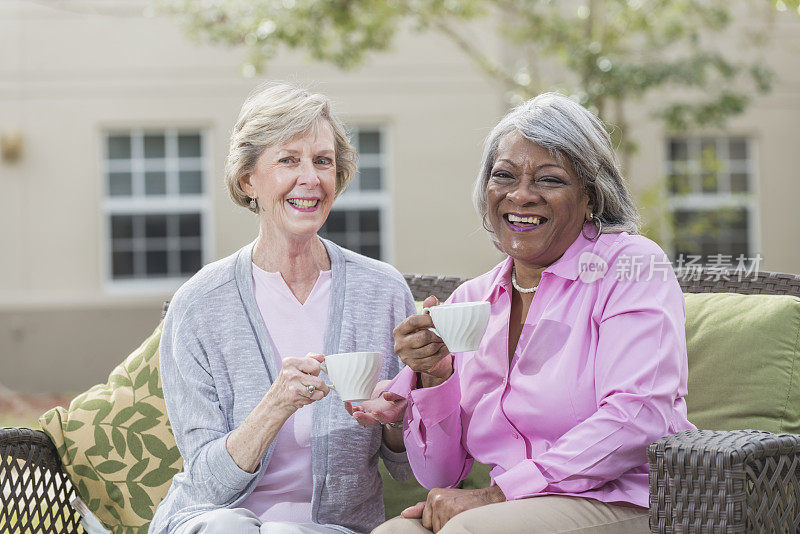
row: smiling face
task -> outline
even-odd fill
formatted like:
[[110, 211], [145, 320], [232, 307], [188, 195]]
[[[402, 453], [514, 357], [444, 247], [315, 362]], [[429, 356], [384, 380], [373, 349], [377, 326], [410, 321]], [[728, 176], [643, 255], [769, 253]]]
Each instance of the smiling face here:
[[564, 157], [555, 157], [546, 149], [530, 141], [517, 131], [512, 131], [501, 138], [487, 185], [487, 215], [499, 245], [506, 254], [532, 268], [544, 268], [557, 260], [577, 238], [583, 224], [589, 217], [592, 206], [571, 163]]
[[253, 172], [241, 180], [242, 189], [252, 198], [257, 199], [262, 226], [287, 237], [315, 235], [327, 219], [335, 196], [336, 175], [334, 134], [327, 121], [321, 121], [318, 127], [281, 145], [266, 147], [257, 161]]

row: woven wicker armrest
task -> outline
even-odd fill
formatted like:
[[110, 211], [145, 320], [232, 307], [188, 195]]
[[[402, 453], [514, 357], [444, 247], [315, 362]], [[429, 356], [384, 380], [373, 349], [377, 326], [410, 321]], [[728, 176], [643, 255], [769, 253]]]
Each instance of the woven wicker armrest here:
[[74, 511], [69, 503], [75, 496], [75, 490], [64, 472], [55, 447], [47, 435], [37, 430], [13, 427], [0, 429], [0, 532], [75, 533], [84, 531], [79, 525], [80, 515]]
[[776, 435], [768, 432], [751, 430], [727, 431], [692, 430], [670, 435], [651, 445], [648, 450], [650, 466], [650, 529], [655, 533], [689, 532], [728, 533], [760, 532], [771, 533], [795, 533], [800, 529], [800, 436], [789, 434]]

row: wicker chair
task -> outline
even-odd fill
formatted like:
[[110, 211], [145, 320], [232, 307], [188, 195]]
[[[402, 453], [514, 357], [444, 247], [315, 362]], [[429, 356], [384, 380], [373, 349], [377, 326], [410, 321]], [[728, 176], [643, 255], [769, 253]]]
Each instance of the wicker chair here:
[[[649, 447], [650, 477], [650, 526], [653, 533], [742, 533], [746, 532], [791, 533], [800, 531], [800, 436], [747, 430], [729, 432], [697, 430], [684, 432], [665, 437]], [[79, 516], [68, 504], [76, 492], [63, 470], [54, 445], [43, 432], [24, 428], [2, 428], [0, 432], [0, 532], [29, 533], [84, 532], [78, 524]], [[779, 294], [800, 296], [800, 275], [760, 272], [758, 276], [740, 280], [737, 276], [699, 271], [678, 273], [683, 291], [693, 293], [732, 292], [744, 294]], [[405, 275], [415, 299], [422, 299], [432, 294], [444, 301], [464, 278], [425, 275]]]

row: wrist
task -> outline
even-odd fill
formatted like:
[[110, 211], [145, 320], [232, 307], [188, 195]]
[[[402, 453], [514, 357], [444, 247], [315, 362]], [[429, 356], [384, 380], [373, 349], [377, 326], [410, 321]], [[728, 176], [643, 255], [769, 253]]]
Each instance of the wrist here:
[[432, 368], [428, 371], [418, 373], [418, 387], [435, 387], [447, 381], [452, 375], [454, 373], [453, 358], [451, 354], [447, 354]]
[[429, 388], [438, 386], [445, 382], [449, 377], [444, 378], [426, 373], [419, 373], [418, 387], [425, 388]]
[[387, 422], [389, 423], [384, 423], [383, 426], [388, 429], [386, 430], [391, 430], [402, 431], [403, 429], [403, 420], [402, 418], [397, 421]]
[[287, 420], [296, 410], [294, 406], [283, 403], [277, 398], [277, 394], [270, 388], [262, 399], [260, 404], [261, 412], [266, 418], [273, 418], [277, 417], [281, 420], [281, 424]]
[[486, 497], [489, 504], [504, 502], [507, 500], [503, 492], [498, 485], [492, 485], [486, 488]]

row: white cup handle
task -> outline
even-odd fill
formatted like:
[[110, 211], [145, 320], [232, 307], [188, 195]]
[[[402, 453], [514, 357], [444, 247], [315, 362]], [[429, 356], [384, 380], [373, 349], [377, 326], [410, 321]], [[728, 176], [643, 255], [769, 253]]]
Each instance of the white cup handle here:
[[[322, 371], [329, 375], [327, 367], [324, 361], [323, 363], [322, 361], [321, 366]], [[336, 390], [333, 384], [330, 384], [326, 383], [325, 385], [331, 390], [335, 391]]]

